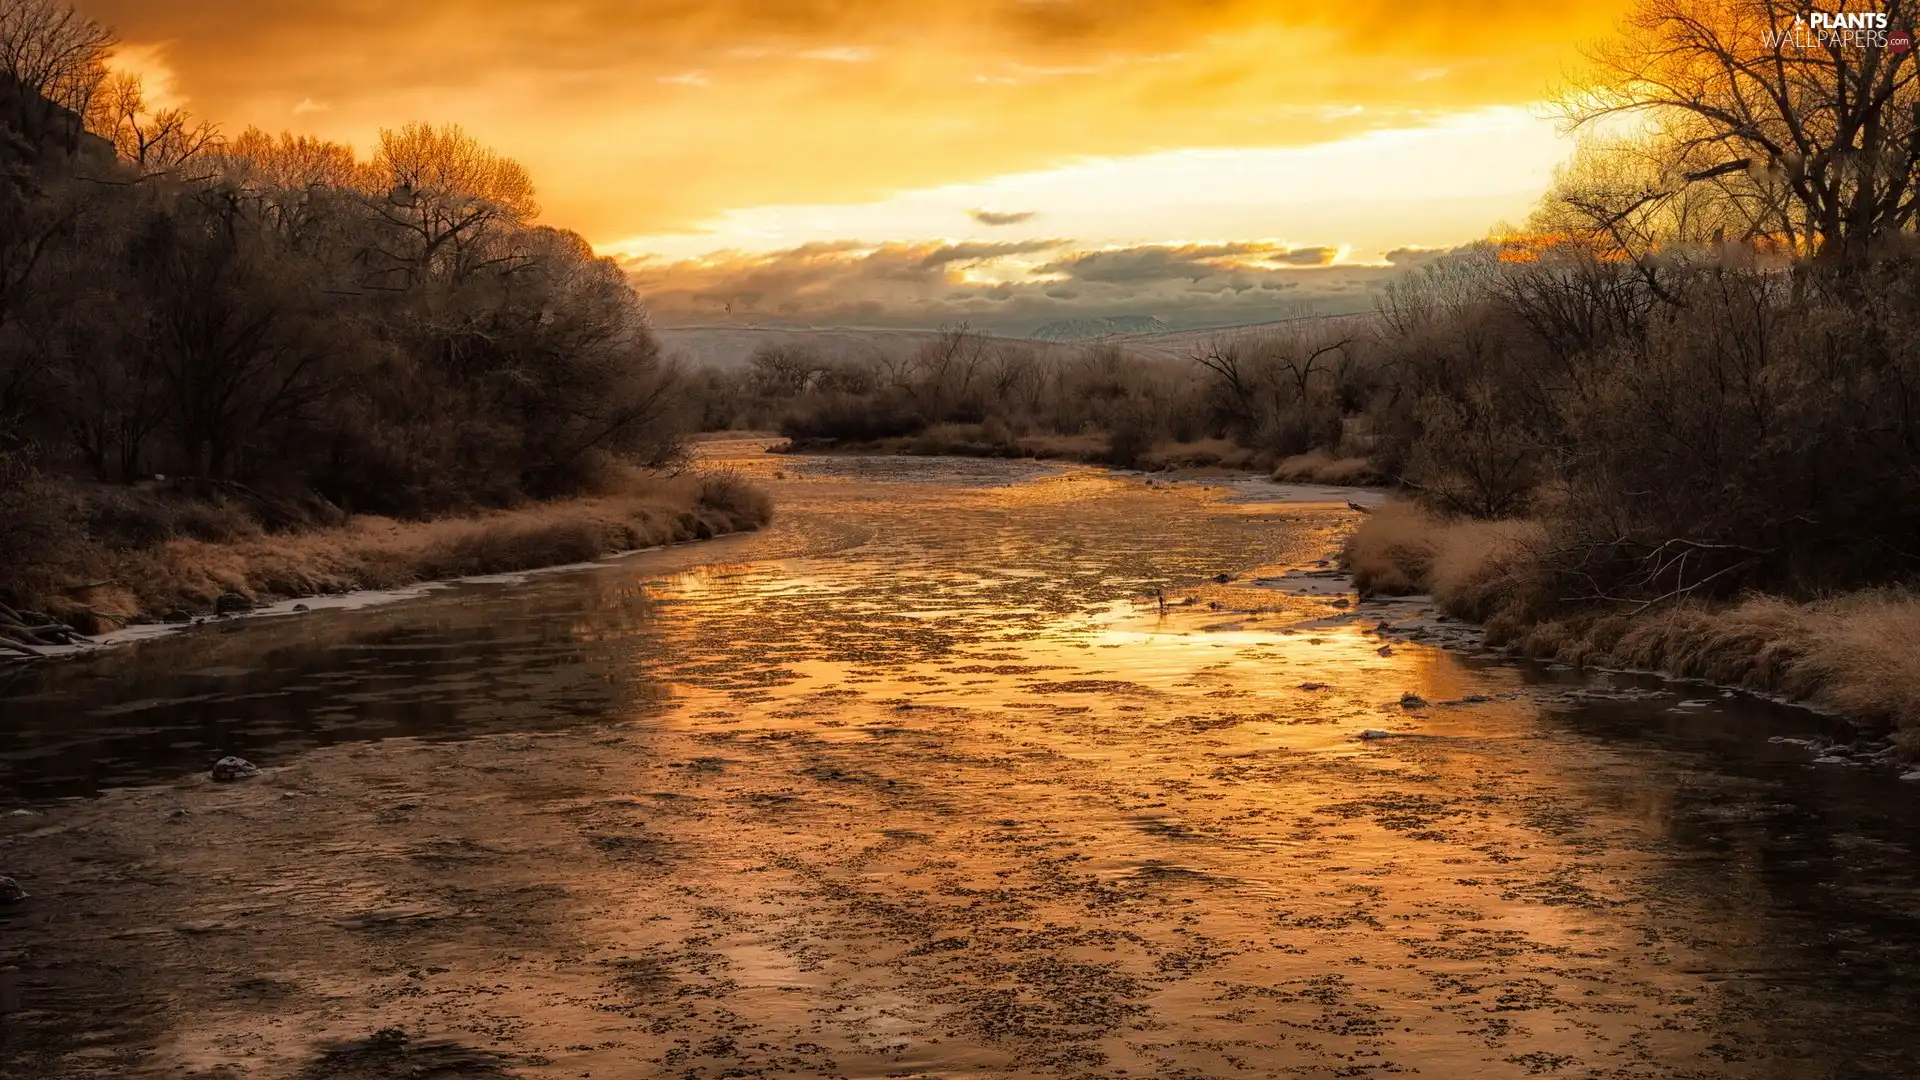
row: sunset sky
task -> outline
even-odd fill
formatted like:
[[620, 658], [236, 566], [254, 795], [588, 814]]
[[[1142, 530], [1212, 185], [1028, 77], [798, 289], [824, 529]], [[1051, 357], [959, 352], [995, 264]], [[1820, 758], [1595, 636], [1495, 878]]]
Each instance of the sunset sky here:
[[573, 228], [630, 265], [660, 324], [732, 319], [918, 325], [962, 318], [1003, 330], [1075, 315], [1152, 314], [1178, 326], [1257, 321], [1307, 301], [1327, 309], [1360, 307], [1388, 266], [1483, 235], [1496, 220], [1522, 218], [1569, 145], [1537, 108], [1620, 13], [1613, 4], [1347, 2], [1300, 5], [1229, 0], [641, 0], [322, 1], [239, 9], [224, 0], [91, 0], [85, 9], [120, 32], [122, 65], [145, 73], [151, 87], [235, 133], [249, 125], [316, 133], [366, 149], [380, 128], [413, 119], [456, 122], [533, 170], [546, 222]]

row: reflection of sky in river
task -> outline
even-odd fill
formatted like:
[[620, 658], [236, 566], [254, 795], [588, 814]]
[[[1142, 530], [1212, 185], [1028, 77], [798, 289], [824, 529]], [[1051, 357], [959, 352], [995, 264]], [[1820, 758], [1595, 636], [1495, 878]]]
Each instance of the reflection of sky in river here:
[[[1678, 692], [1622, 675], [1598, 698], [1576, 674], [1402, 643], [1385, 651], [1346, 597], [1251, 587], [1250, 575], [1325, 559], [1347, 514], [1342, 506], [1252, 503], [1083, 470], [993, 463], [754, 458], [742, 465], [776, 480], [784, 510], [771, 531], [511, 585], [462, 585], [390, 607], [222, 627], [20, 675], [0, 697], [12, 738], [0, 752], [0, 781], [35, 797], [193, 772], [235, 750], [348, 795], [309, 809], [318, 830], [395, 761], [455, 761], [453, 743], [394, 742], [385, 756], [312, 749], [403, 735], [456, 741], [462, 769], [433, 773], [434, 825], [383, 809], [380, 851], [342, 846], [323, 872], [379, 882], [386, 907], [523, 877], [541, 884], [540, 925], [620, 941], [628, 1023], [594, 1011], [576, 969], [520, 942], [506, 955], [452, 935], [440, 947], [449, 978], [532, 988], [489, 1007], [536, 1011], [555, 1032], [545, 1054], [603, 1076], [623, 1074], [586, 1051], [614, 1024], [623, 1062], [666, 1062], [675, 1038], [716, 1048], [700, 1069], [767, 1069], [754, 1045], [822, 1047], [792, 1068], [850, 1075], [1091, 1072], [1165, 1076], [1420, 1069], [1423, 1075], [1900, 1075], [1917, 1013], [1906, 961], [1920, 959], [1920, 904], [1909, 852], [1917, 799], [1888, 774], [1821, 765], [1765, 736], [1822, 732], [1819, 718], [1698, 687]], [[248, 839], [265, 875], [283, 838], [269, 829]], [[394, 850], [433, 869], [418, 886], [394, 877]], [[322, 891], [282, 913], [309, 924], [326, 919]], [[331, 944], [351, 986], [359, 938]], [[201, 798], [192, 785], [127, 799]], [[500, 733], [556, 732], [550, 745]]]

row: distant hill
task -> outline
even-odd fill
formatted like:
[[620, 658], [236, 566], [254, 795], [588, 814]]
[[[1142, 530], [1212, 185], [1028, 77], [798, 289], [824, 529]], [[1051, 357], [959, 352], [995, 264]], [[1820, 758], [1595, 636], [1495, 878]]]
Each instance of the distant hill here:
[[1189, 359], [1196, 353], [1224, 342], [1242, 341], [1291, 332], [1305, 326], [1346, 326], [1358, 333], [1378, 317], [1371, 312], [1315, 315], [1263, 323], [1157, 332], [1134, 335], [1118, 335], [1107, 340], [1137, 355], [1178, 360]]
[[[760, 326], [741, 324], [714, 324], [694, 326], [658, 327], [653, 331], [664, 353], [700, 367], [732, 371], [744, 367], [754, 350], [769, 345], [803, 346], [833, 358], [878, 360], [907, 356], [940, 337], [938, 330], [897, 328]], [[1257, 337], [1286, 330], [1303, 322], [1353, 323], [1356, 328], [1374, 316], [1361, 314], [1321, 316], [1257, 324], [1170, 331], [1150, 317], [1060, 320], [1049, 327], [1076, 324], [1100, 327], [1093, 335], [1066, 339], [1025, 339], [1028, 344], [1044, 353], [1074, 353], [1100, 340], [1110, 341], [1139, 356], [1182, 362], [1215, 343]], [[1132, 333], [1118, 328], [1135, 322], [1160, 327]], [[1020, 340], [988, 335], [996, 342]]]
[[827, 328], [718, 324], [697, 326], [659, 327], [653, 332], [664, 353], [697, 366], [725, 370], [742, 368], [755, 350], [767, 346], [803, 346], [835, 358], [876, 360], [909, 355], [924, 345], [939, 338], [936, 330], [837, 327]]
[[1169, 327], [1159, 319], [1152, 316], [1118, 316], [1101, 318], [1075, 318], [1052, 321], [1030, 334], [1033, 339], [1054, 342], [1074, 342], [1116, 335], [1147, 334], [1165, 332]]

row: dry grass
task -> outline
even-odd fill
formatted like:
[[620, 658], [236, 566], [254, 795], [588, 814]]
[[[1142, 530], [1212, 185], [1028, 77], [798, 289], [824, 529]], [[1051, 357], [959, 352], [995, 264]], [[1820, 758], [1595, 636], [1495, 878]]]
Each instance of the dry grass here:
[[1135, 467], [1147, 471], [1167, 471], [1181, 469], [1214, 468], [1237, 470], [1262, 470], [1272, 459], [1263, 452], [1253, 450], [1226, 439], [1212, 438], [1190, 441], [1161, 441], [1140, 454], [1134, 463]]
[[1325, 450], [1315, 450], [1283, 459], [1271, 474], [1275, 482], [1320, 484], [1338, 486], [1363, 486], [1379, 484], [1382, 478], [1367, 459], [1360, 457], [1337, 457]]
[[342, 526], [272, 534], [243, 528], [224, 540], [176, 538], [151, 546], [116, 550], [88, 546], [74, 549], [70, 559], [25, 590], [29, 606], [39, 607], [89, 633], [175, 611], [204, 612], [223, 594], [236, 594], [254, 602], [365, 589], [387, 589], [439, 579], [508, 572], [587, 561], [618, 552], [754, 529], [771, 519], [771, 504], [764, 492], [729, 472], [662, 480], [626, 494], [566, 500], [465, 518], [404, 522], [377, 516], [355, 517]]
[[1448, 613], [1484, 622], [1492, 639], [1512, 644], [1528, 655], [1575, 664], [1648, 670], [1782, 695], [1897, 728], [1908, 751], [1920, 753], [1920, 655], [1911, 646], [1920, 636], [1920, 595], [1904, 590], [1866, 590], [1804, 604], [1773, 596], [1751, 596], [1729, 604], [1686, 604], [1633, 614], [1539, 602], [1545, 589], [1539, 556], [1545, 530], [1535, 521], [1462, 521], [1437, 516], [1407, 501], [1391, 500], [1374, 511], [1349, 537], [1343, 558], [1362, 595], [1428, 593]]
[[1039, 459], [1055, 459], [1094, 462], [1102, 461], [1109, 452], [1109, 442], [1104, 436], [1083, 434], [1070, 435], [1062, 434], [1031, 434], [1019, 438], [1020, 445], [1026, 455]]
[[1532, 648], [1557, 655], [1586, 653], [1590, 659], [1777, 693], [1828, 707], [1846, 715], [1899, 727], [1910, 749], [1920, 750], [1920, 658], [1910, 646], [1920, 632], [1920, 596], [1903, 590], [1868, 590], [1802, 604], [1772, 596], [1753, 596], [1725, 606], [1691, 605], [1629, 619], [1618, 615], [1553, 635], [1539, 635]]
[[1361, 595], [1409, 595], [1425, 592], [1433, 562], [1439, 548], [1444, 523], [1410, 502], [1391, 499], [1373, 510], [1346, 541], [1342, 559]]
[[1379, 505], [1348, 539], [1342, 557], [1362, 595], [1430, 594], [1443, 609], [1462, 618], [1483, 621], [1532, 591], [1545, 530], [1535, 522], [1519, 520], [1493, 522], [1449, 519], [1432, 514], [1409, 501], [1395, 499]]

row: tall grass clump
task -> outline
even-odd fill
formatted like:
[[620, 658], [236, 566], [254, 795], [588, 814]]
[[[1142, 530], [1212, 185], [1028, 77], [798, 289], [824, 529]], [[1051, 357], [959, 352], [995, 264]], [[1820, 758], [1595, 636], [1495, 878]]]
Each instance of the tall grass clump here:
[[528, 504], [519, 508], [418, 522], [361, 514], [341, 523], [270, 532], [253, 525], [222, 535], [176, 533], [158, 541], [124, 545], [84, 542], [68, 551], [55, 572], [30, 577], [22, 603], [56, 615], [90, 633], [145, 619], [212, 612], [222, 597], [255, 603], [363, 589], [390, 589], [434, 580], [518, 571], [590, 561], [616, 553], [758, 529], [772, 518], [767, 494], [736, 474], [719, 471], [636, 485], [626, 492]]

